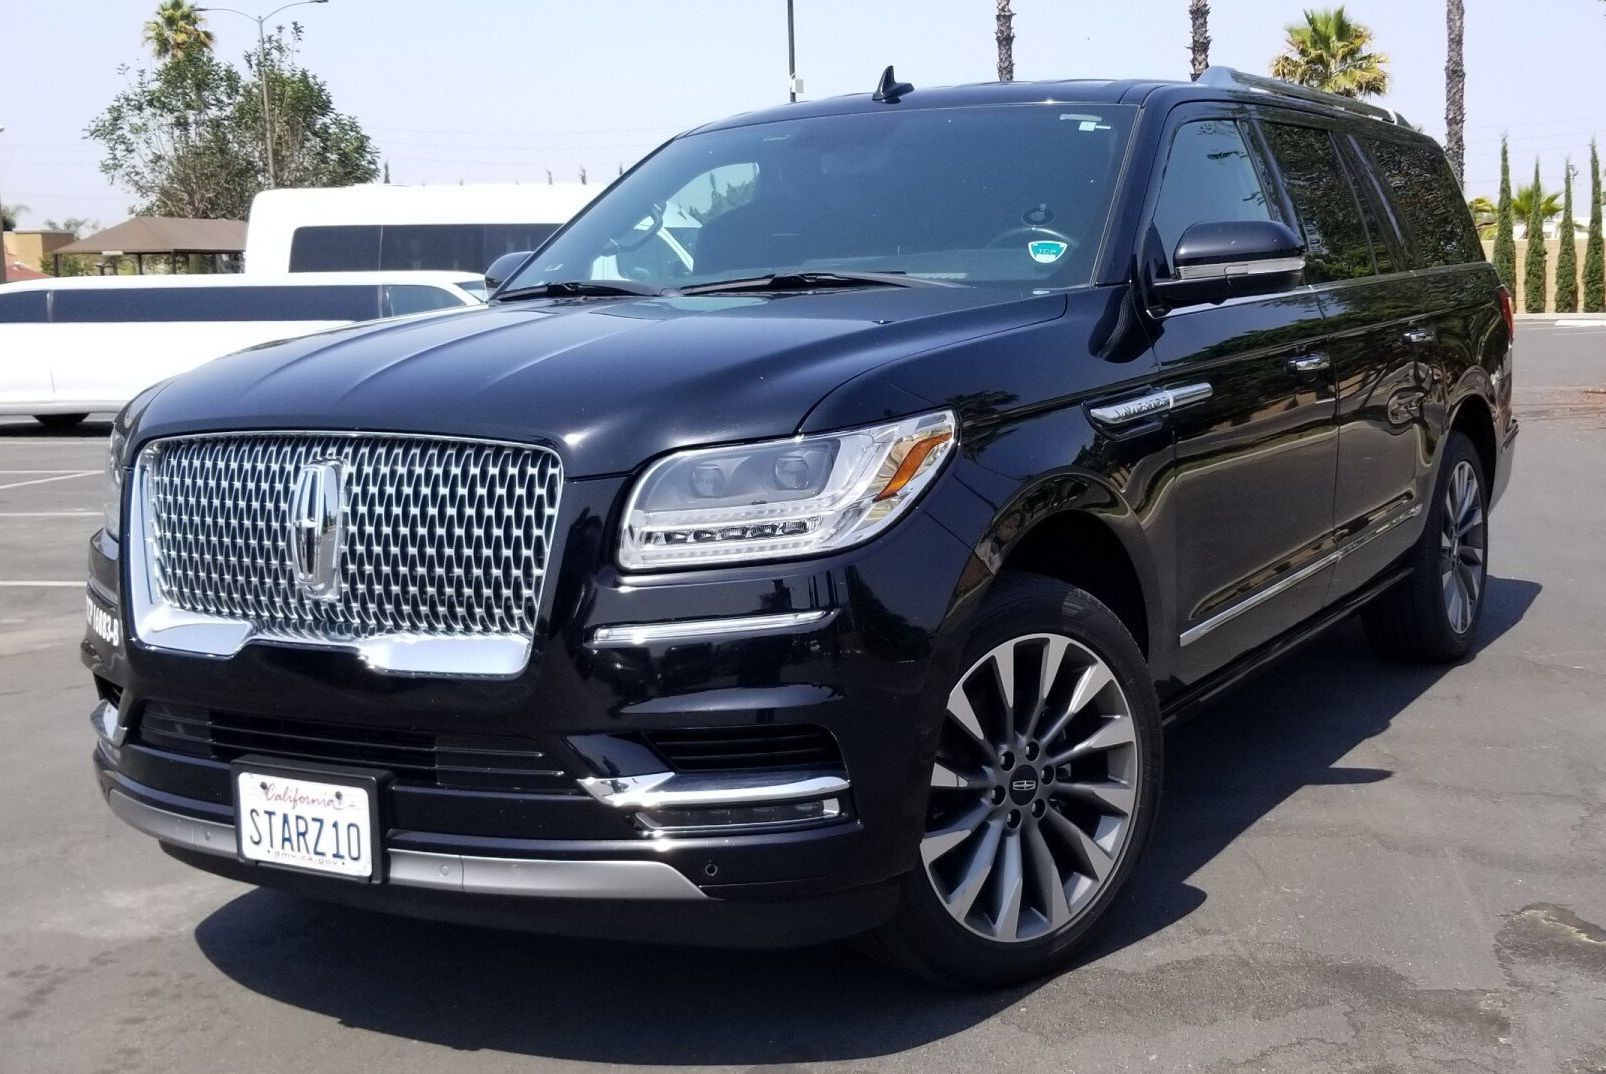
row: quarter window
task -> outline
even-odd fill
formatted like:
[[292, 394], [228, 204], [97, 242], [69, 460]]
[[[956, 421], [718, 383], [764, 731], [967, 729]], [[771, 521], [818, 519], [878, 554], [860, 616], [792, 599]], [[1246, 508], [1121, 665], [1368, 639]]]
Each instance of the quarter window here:
[[1370, 245], [1357, 200], [1330, 134], [1327, 130], [1276, 123], [1265, 124], [1266, 136], [1302, 224], [1307, 246], [1307, 278], [1314, 283], [1371, 276], [1375, 269]]
[[1273, 220], [1263, 186], [1237, 123], [1229, 120], [1209, 120], [1184, 123], [1174, 136], [1153, 215], [1153, 226], [1168, 263], [1183, 232], [1194, 223]]
[[41, 323], [47, 321], [47, 302], [48, 292], [41, 290], [33, 290], [8, 293], [0, 293], [0, 323]]
[[200, 322], [210, 321], [354, 321], [374, 319], [379, 313], [378, 288], [373, 285], [296, 286], [230, 286], [81, 289], [62, 288], [56, 294], [52, 319], [58, 323]]
[[1386, 187], [1396, 215], [1406, 229], [1414, 246], [1418, 267], [1433, 267], [1483, 261], [1481, 245], [1446, 158], [1433, 147], [1367, 139], [1366, 146]]

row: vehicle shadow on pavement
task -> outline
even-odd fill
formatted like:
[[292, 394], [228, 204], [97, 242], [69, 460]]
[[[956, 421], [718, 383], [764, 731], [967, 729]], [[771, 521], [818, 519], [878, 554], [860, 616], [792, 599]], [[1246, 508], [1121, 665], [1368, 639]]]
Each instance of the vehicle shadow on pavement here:
[[6, 419], [0, 418], [0, 439], [13, 438], [47, 439], [66, 441], [107, 438], [111, 430], [112, 420], [90, 420], [65, 428], [49, 428], [30, 418]]
[[[939, 990], [870, 963], [846, 945], [781, 952], [714, 951], [542, 937], [398, 919], [255, 889], [221, 907], [198, 925], [194, 936], [203, 955], [236, 983], [272, 999], [339, 1020], [344, 1025], [463, 1050], [486, 1050], [605, 1064], [744, 1065], [852, 1060], [896, 1053], [953, 1035], [993, 1016], [1035, 989], [980, 994]], [[1265, 675], [1235, 690], [1168, 737], [1166, 797], [1147, 856], [1083, 962], [1090, 962], [1151, 936], [1185, 917], [1208, 898], [1189, 878], [1263, 816], [1304, 786], [1379, 782], [1393, 773], [1339, 764], [1358, 743], [1382, 732], [1403, 709], [1452, 669], [1383, 663], [1371, 654], [1356, 622], [1337, 627]], [[1487, 646], [1521, 620], [1541, 589], [1535, 582], [1490, 578], [1480, 646]]]

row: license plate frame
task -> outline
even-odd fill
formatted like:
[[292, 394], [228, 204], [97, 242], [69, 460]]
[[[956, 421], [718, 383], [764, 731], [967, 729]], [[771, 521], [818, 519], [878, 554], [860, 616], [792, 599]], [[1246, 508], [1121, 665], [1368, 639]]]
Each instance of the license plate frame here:
[[[246, 755], [234, 760], [229, 767], [238, 860], [252, 866], [323, 877], [350, 883], [383, 884], [385, 879], [384, 829], [381, 825], [381, 793], [390, 781], [390, 773], [310, 762], [289, 764], [275, 758]], [[241, 798], [240, 779], [245, 775], [340, 788], [360, 789], [366, 795], [369, 872], [364, 875], [333, 869], [249, 856], [246, 852], [247, 835], [244, 809]]]

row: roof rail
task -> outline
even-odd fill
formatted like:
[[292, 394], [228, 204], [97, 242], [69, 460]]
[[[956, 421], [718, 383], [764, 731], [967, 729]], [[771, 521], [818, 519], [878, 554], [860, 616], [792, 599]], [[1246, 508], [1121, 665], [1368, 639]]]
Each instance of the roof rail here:
[[1410, 125], [1394, 110], [1362, 102], [1358, 100], [1273, 78], [1246, 73], [1230, 67], [1212, 65], [1203, 72], [1198, 81], [1202, 85], [1218, 88], [1236, 88], [1315, 103], [1373, 119], [1405, 126]]

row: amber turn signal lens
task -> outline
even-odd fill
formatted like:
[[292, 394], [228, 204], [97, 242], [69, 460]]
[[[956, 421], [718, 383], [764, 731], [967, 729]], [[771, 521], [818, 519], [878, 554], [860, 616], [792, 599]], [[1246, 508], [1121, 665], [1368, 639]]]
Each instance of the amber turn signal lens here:
[[912, 445], [887, 484], [875, 497], [875, 502], [880, 502], [898, 494], [914, 477], [931, 452], [952, 439], [952, 433], [944, 432], [926, 437]]

